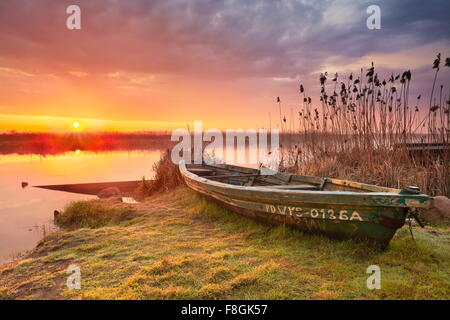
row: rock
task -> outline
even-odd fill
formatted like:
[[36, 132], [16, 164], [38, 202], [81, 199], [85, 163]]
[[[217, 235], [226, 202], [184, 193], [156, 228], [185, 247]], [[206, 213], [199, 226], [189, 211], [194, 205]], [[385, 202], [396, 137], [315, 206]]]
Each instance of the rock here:
[[121, 192], [119, 188], [115, 187], [109, 187], [100, 191], [97, 195], [100, 198], [108, 198], [118, 196], [120, 197], [121, 196]]
[[423, 215], [421, 215], [426, 221], [438, 223], [441, 222], [446, 222], [450, 221], [450, 199], [444, 196], [437, 196], [433, 198], [433, 208], [424, 211]]
[[433, 203], [435, 208], [441, 213], [441, 215], [447, 218], [450, 218], [450, 199], [444, 196], [436, 196], [438, 197], [434, 197]]
[[22, 188], [25, 188], [29, 185], [28, 182], [22, 182], [21, 184]]

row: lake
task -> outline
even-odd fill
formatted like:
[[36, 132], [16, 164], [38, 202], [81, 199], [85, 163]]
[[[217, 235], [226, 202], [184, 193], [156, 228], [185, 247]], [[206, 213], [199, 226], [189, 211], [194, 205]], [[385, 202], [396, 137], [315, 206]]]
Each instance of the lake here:
[[[43, 237], [44, 233], [55, 229], [53, 222], [53, 211], [62, 209], [71, 201], [87, 199], [96, 197], [57, 191], [47, 190], [31, 187], [35, 185], [60, 184], [137, 180], [143, 177], [152, 178], [152, 166], [160, 157], [161, 151], [130, 151], [90, 152], [78, 150], [58, 155], [45, 156], [35, 155], [0, 155], [0, 264], [10, 261], [16, 256], [34, 248], [39, 240]], [[22, 188], [21, 182], [28, 182], [30, 186]]]
[[[13, 152], [0, 155], [0, 264], [5, 263], [34, 248], [39, 240], [46, 234], [57, 229], [53, 223], [53, 210], [61, 210], [72, 201], [98, 198], [94, 196], [89, 196], [59, 191], [48, 190], [32, 187], [38, 185], [68, 184], [77, 183], [104, 182], [139, 180], [144, 176], [148, 179], [153, 178], [152, 168], [153, 164], [160, 159], [160, 155], [168, 148], [155, 149], [155, 148], [145, 150], [121, 151], [84, 151], [78, 150], [46, 155], [33, 154], [21, 155]], [[40, 152], [47, 147], [48, 151], [56, 150], [54, 139], [52, 144], [47, 145], [41, 142], [33, 144], [34, 148], [30, 148], [29, 137], [23, 141], [24, 149], [33, 152]], [[245, 155], [245, 160], [249, 159], [250, 148], [235, 148], [234, 151], [239, 150]], [[18, 147], [20, 140], [16, 139], [12, 141], [13, 150], [23, 150]], [[235, 164], [237, 160], [237, 152], [226, 162]], [[212, 152], [215, 157], [222, 158], [226, 152], [225, 148], [218, 154]], [[256, 163], [239, 163], [249, 167], [258, 167]], [[255, 148], [251, 148], [253, 154], [257, 155], [259, 151]], [[64, 135], [62, 145], [69, 142]], [[75, 139], [82, 141], [97, 141], [92, 139]], [[22, 188], [22, 182], [27, 182], [29, 186]], [[142, 139], [141, 144], [149, 139]]]

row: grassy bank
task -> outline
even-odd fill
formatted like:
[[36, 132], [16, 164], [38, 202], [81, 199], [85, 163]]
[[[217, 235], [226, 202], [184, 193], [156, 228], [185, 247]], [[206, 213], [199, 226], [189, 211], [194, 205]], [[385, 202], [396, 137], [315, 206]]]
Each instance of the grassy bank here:
[[[450, 228], [414, 228], [417, 245], [413, 243], [406, 227], [398, 232], [386, 251], [373, 250], [362, 243], [334, 241], [322, 237], [302, 234], [283, 227], [270, 228], [224, 210], [204, 200], [183, 186], [173, 192], [155, 196], [137, 205], [128, 205], [112, 200], [98, 200], [74, 205], [62, 215], [67, 214], [65, 223], [70, 225], [70, 218], [74, 207], [83, 212], [102, 207], [101, 223], [97, 224], [86, 218], [86, 225], [73, 226], [73, 230], [52, 234], [42, 241], [31, 255], [20, 261], [0, 267], [0, 299], [185, 299], [373, 299], [447, 299], [450, 288]], [[71, 263], [81, 267], [82, 290], [68, 290], [66, 286], [67, 268]], [[380, 266], [382, 278], [380, 291], [366, 289], [367, 267], [373, 264]], [[104, 213], [110, 211], [122, 218], [106, 219]]]

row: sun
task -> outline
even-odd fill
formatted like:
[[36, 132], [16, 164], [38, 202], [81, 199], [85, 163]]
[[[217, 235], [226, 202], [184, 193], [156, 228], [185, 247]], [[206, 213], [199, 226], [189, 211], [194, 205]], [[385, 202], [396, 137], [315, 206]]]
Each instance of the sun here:
[[73, 122], [73, 124], [72, 124], [74, 128], [79, 128], [80, 125], [79, 122]]

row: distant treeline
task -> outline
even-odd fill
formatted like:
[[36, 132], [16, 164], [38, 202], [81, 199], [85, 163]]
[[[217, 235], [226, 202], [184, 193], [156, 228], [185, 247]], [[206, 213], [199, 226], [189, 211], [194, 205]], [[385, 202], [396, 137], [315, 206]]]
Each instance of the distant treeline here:
[[[179, 141], [171, 141], [171, 132], [166, 131], [164, 132], [138, 132], [124, 133], [116, 132], [112, 133], [98, 132], [72, 133], [26, 133], [10, 132], [0, 133], [0, 154], [29, 154], [54, 155], [78, 150], [98, 152], [111, 151], [144, 150], [161, 150], [170, 148], [175, 145]], [[292, 146], [303, 140], [304, 133], [292, 133], [282, 132], [279, 136], [279, 141], [282, 146]], [[271, 136], [269, 132], [267, 136], [267, 141], [269, 148], [271, 144]], [[222, 132], [224, 146], [225, 148], [225, 133]], [[203, 141], [203, 147], [211, 142]], [[236, 134], [246, 136], [245, 132]], [[245, 143], [249, 143], [248, 136]], [[330, 135], [325, 133], [317, 135]]]
[[164, 149], [169, 147], [174, 143], [170, 141], [171, 134], [168, 132], [147, 132], [125, 133], [108, 133], [100, 132], [98, 133], [0, 133], [0, 154], [30, 154], [53, 155], [78, 150], [83, 150], [96, 152], [107, 151], [146, 150]]

